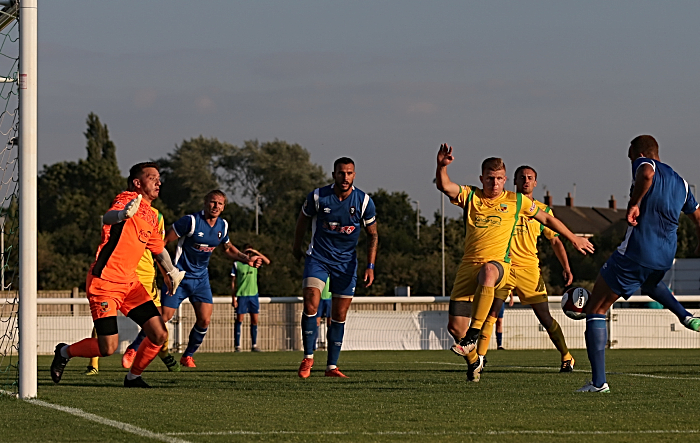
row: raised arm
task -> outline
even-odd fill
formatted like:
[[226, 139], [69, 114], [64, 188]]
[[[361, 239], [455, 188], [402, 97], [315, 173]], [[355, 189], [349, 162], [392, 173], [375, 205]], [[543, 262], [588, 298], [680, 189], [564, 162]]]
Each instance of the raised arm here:
[[585, 238], [576, 236], [560, 221], [553, 216], [543, 211], [538, 211], [534, 218], [547, 227], [556, 232], [571, 242], [578, 251], [584, 255], [588, 252], [593, 254], [594, 250], [593, 245]]
[[652, 165], [645, 163], [637, 168], [632, 194], [627, 209], [627, 223], [632, 226], [637, 226], [637, 218], [640, 212], [639, 205], [641, 201], [648, 191], [652, 184], [655, 171]]
[[233, 245], [229, 242], [223, 243], [224, 251], [228, 256], [234, 260], [239, 261], [253, 267], [258, 268], [262, 264], [262, 260], [256, 257], [252, 257], [240, 251]]
[[364, 274], [365, 287], [371, 286], [374, 280], [374, 264], [375, 264], [378, 246], [378, 239], [377, 222], [365, 227], [368, 238], [367, 259], [367, 268]]
[[249, 256], [253, 257], [259, 257], [262, 261], [264, 265], [268, 265], [270, 264], [270, 260], [268, 258], [258, 251], [252, 248], [250, 248], [244, 252], [248, 252]]
[[551, 245], [558, 260], [563, 268], [563, 275], [565, 283], [565, 286], [569, 286], [573, 281], [573, 275], [570, 269], [568, 258], [564, 245], [558, 237], [553, 237], [550, 241]]
[[139, 208], [142, 197], [140, 193], [138, 196], [127, 203], [123, 209], [119, 210], [117, 209], [111, 210], [104, 214], [102, 218], [102, 223], [106, 225], [111, 225], [119, 223], [124, 220], [133, 217]]
[[452, 152], [452, 147], [442, 143], [438, 152], [437, 157], [436, 184], [437, 189], [441, 191], [451, 199], [455, 199], [460, 193], [460, 186], [457, 184], [451, 181], [447, 173], [447, 167], [454, 159]]
[[295, 229], [295, 234], [293, 248], [292, 252], [294, 257], [297, 261], [303, 257], [304, 253], [302, 249], [302, 244], [303, 238], [308, 228], [309, 221], [309, 217], [305, 215], [303, 211], [300, 211], [297, 221]]

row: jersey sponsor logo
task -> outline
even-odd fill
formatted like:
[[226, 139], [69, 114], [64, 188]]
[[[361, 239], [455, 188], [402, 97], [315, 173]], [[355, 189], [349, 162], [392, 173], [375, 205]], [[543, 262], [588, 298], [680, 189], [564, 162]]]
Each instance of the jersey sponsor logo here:
[[354, 232], [355, 228], [355, 226], [342, 226], [337, 222], [324, 222], [324, 228], [331, 231], [338, 232], [342, 234], [350, 234]]
[[196, 243], [192, 246], [196, 249], [203, 252], [212, 252], [215, 248], [215, 246], [211, 246], [204, 244], [198, 244]]
[[145, 243], [146, 243], [151, 236], [151, 231], [149, 231], [141, 229], [142, 230], [139, 230], [138, 238], [140, 242]]
[[529, 210], [529, 212], [534, 212], [536, 208], [536, 204], [535, 201], [533, 201], [531, 206]]
[[525, 235], [529, 230], [527, 225], [524, 225], [520, 224], [515, 226], [514, 235]]
[[487, 228], [493, 226], [500, 226], [502, 221], [501, 217], [497, 216], [491, 216], [485, 217], [477, 215], [474, 221], [475, 227], [480, 228]]

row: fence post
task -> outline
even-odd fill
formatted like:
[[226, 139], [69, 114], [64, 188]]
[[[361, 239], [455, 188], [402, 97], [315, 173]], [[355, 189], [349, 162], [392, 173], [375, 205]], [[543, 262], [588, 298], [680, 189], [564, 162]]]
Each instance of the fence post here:
[[174, 333], [175, 331], [175, 339], [174, 344], [175, 352], [182, 352], [182, 346], [183, 348], [182, 341], [183, 332], [182, 317], [182, 308], [180, 305], [177, 310], [175, 318], [172, 320], [175, 324]]
[[[72, 290], [71, 294], [71, 298], [79, 298], [79, 288], [77, 287], [73, 287]], [[71, 315], [76, 317], [78, 308], [73, 304], [71, 304]]]
[[614, 347], [614, 339], [613, 322], [615, 321], [614, 306], [614, 302], [608, 311], [607, 315], [607, 319], [608, 343], [608, 348], [611, 349]]

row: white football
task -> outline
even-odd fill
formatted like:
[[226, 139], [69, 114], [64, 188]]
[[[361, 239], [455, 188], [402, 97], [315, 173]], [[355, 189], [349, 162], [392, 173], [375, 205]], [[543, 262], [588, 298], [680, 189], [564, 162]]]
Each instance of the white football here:
[[587, 315], [582, 311], [589, 298], [590, 294], [586, 289], [578, 287], [567, 289], [567, 291], [562, 295], [561, 305], [563, 312], [570, 318], [577, 320], [584, 319]]

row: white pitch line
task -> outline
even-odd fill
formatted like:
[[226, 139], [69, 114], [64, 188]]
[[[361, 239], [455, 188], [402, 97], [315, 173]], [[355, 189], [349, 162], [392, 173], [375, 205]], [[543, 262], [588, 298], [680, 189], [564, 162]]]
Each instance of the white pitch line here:
[[[673, 380], [700, 380], [700, 377], [682, 377], [666, 376], [638, 373], [610, 372], [607, 372], [608, 375], [620, 375], [636, 377]], [[425, 364], [460, 366], [466, 367], [466, 363], [434, 362], [421, 361], [419, 362], [375, 362], [379, 364], [398, 364], [402, 363]], [[490, 367], [497, 368], [522, 369], [536, 369], [558, 371], [559, 369], [555, 367], [520, 366], [498, 366], [494, 365]], [[582, 373], [591, 373], [591, 370], [580, 370], [576, 369], [575, 372]]]
[[472, 436], [495, 435], [609, 435], [652, 435], [675, 434], [700, 434], [700, 430], [672, 430], [665, 430], [597, 431], [568, 431], [546, 430], [489, 430], [481, 432], [475, 431], [456, 431], [434, 432], [412, 431], [379, 431], [373, 432], [365, 431], [361, 432], [349, 431], [246, 431], [242, 430], [220, 431], [167, 433], [168, 435], [179, 436], [192, 435], [196, 436], [253, 435], [346, 435], [369, 436], [397, 435], [418, 436], [434, 436], [467, 435]]
[[180, 439], [167, 434], [162, 434], [153, 432], [130, 424], [117, 421], [98, 416], [94, 414], [86, 412], [80, 409], [57, 405], [36, 399], [30, 399], [26, 402], [33, 404], [65, 412], [90, 421], [96, 422], [100, 424], [110, 426], [139, 436], [170, 443], [191, 443], [186, 440]]

